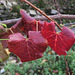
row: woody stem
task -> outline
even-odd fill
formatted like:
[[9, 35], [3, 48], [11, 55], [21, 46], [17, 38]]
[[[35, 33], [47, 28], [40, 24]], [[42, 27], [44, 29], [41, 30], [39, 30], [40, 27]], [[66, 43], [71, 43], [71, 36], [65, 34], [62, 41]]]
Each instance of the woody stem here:
[[60, 30], [62, 30], [62, 29], [57, 22], [52, 19], [49, 17], [42, 11], [38, 8], [33, 5], [33, 4], [26, 0], [20, 0], [24, 2], [25, 2], [34, 8], [47, 18], [55, 23]]

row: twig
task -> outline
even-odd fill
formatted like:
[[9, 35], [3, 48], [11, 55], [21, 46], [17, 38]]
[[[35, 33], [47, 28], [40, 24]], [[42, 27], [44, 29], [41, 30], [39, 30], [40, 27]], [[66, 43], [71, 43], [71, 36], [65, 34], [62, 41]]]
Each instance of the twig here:
[[14, 24], [22, 18], [17, 18], [19, 19], [12, 19], [8, 20], [0, 21], [0, 23], [6, 24], [8, 27], [9, 23], [10, 25]]
[[62, 29], [57, 22], [52, 19], [49, 17], [42, 11], [33, 5], [33, 4], [26, 0], [20, 0], [24, 2], [25, 2], [34, 8], [47, 18], [55, 23], [60, 30], [62, 30]]
[[67, 73], [70, 75], [68, 64], [68, 60], [70, 58], [68, 57], [67, 61], [65, 55], [64, 58], [66, 65]]

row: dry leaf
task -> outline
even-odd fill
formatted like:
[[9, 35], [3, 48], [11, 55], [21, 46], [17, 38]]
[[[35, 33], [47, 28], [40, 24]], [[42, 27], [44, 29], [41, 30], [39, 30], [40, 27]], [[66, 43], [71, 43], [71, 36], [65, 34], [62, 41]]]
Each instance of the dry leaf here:
[[6, 53], [9, 55], [10, 54], [9, 49], [5, 49]]
[[0, 60], [1, 62], [6, 60], [8, 57], [8, 55], [4, 49], [0, 41]]
[[45, 64], [43, 63], [47, 62], [47, 59], [44, 59], [41, 64]]

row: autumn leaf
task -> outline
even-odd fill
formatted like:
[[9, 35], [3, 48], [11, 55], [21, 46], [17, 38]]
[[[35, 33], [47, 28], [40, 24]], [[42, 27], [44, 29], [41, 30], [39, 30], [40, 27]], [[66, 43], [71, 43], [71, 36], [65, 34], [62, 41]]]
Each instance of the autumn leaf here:
[[[24, 33], [28, 35], [28, 31], [31, 31], [29, 30], [34, 31], [36, 30], [36, 20], [30, 16], [29, 16], [22, 8], [20, 12], [22, 16], [22, 20], [21, 18], [16, 24], [11, 27], [11, 28], [14, 33], [23, 31]], [[0, 34], [0, 39], [8, 39], [8, 37], [11, 33], [12, 34], [10, 30], [6, 31], [8, 32], [2, 32], [4, 33]], [[43, 21], [39, 21], [38, 24], [38, 29], [40, 32], [42, 25], [43, 27], [44, 23]], [[7, 48], [8, 47], [7, 42], [8, 41], [2, 41], [2, 44], [4, 48]]]
[[4, 50], [6, 51], [6, 52], [9, 56], [10, 53], [8, 48]]
[[45, 22], [44, 25], [44, 26], [41, 31], [43, 36], [47, 39], [49, 45], [57, 54], [62, 55], [66, 55], [67, 54], [66, 51], [67, 51], [71, 48], [74, 43], [75, 38], [74, 37], [74, 32], [66, 27], [63, 27], [61, 32], [59, 33], [58, 34], [55, 30], [55, 26], [54, 22], [49, 23]]
[[[27, 41], [26, 39], [22, 34], [18, 33], [13, 34], [9, 36], [8, 45], [10, 53], [11, 52], [15, 54], [20, 57], [21, 61], [24, 62], [35, 60], [42, 57], [45, 50], [46, 50], [47, 46], [47, 40], [42, 36], [40, 32], [36, 31], [31, 31], [33, 32], [29, 32], [29, 37]], [[32, 36], [31, 37], [31, 35], [32, 35]], [[37, 42], [37, 40], [38, 40], [38, 41]]]
[[44, 45], [42, 46], [47, 46], [48, 42], [47, 41], [42, 35], [40, 31], [29, 31], [29, 38], [33, 40], [33, 42], [37, 44], [38, 45], [42, 45], [40, 46]]
[[[36, 20], [30, 16], [22, 9], [21, 8], [20, 13], [22, 16], [22, 23], [21, 21], [22, 25], [23, 25], [25, 26], [21, 27], [21, 30], [25, 32], [25, 34], [28, 34], [28, 31], [36, 31], [36, 21], [38, 20]], [[42, 26], [43, 26], [44, 22], [42, 21], [38, 21], [38, 31], [40, 31]]]

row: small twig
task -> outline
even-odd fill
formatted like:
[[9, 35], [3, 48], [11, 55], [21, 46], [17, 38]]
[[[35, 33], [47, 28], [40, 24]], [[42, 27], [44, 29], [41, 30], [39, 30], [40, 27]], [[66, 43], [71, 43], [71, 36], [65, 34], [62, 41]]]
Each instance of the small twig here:
[[34, 8], [47, 18], [55, 23], [60, 30], [62, 30], [62, 29], [57, 22], [52, 19], [49, 17], [42, 11], [33, 5], [33, 4], [26, 0], [20, 0], [24, 2], [25, 2]]
[[64, 59], [66, 63], [66, 59], [64, 55]]
[[66, 64], [67, 73], [70, 75], [68, 64], [68, 61], [69, 57], [68, 57], [67, 61], [64, 55], [64, 59]]
[[73, 75], [73, 73], [71, 74]]

